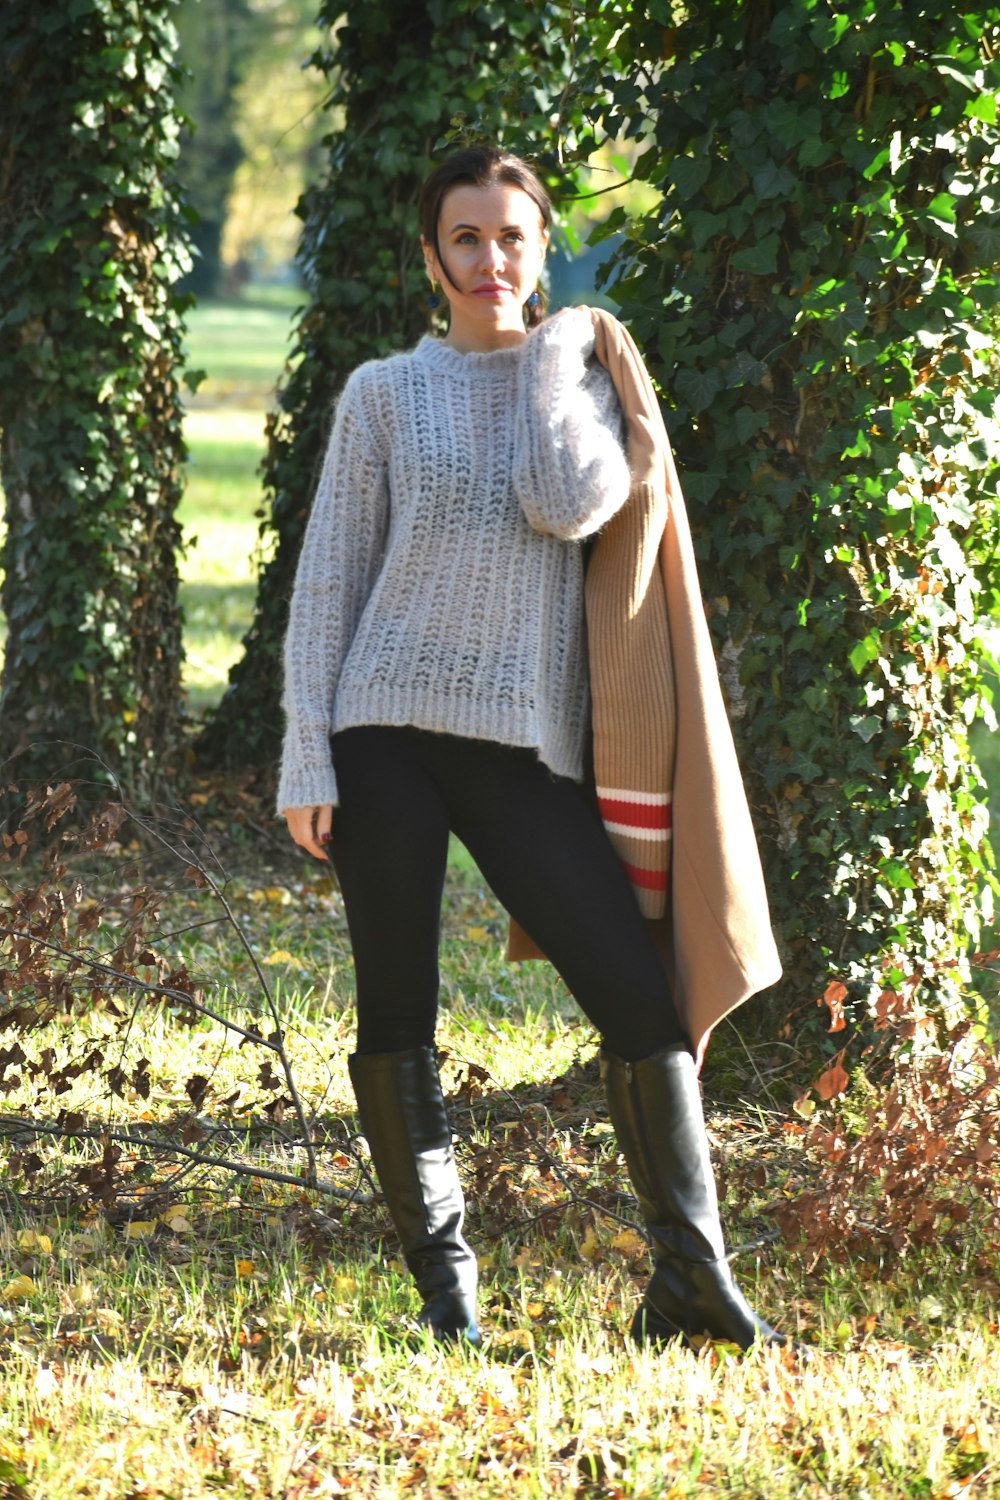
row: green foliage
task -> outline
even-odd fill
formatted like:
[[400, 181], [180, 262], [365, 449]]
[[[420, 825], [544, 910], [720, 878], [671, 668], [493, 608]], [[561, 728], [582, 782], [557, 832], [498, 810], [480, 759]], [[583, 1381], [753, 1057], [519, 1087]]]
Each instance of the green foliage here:
[[[336, 394], [350, 371], [362, 362], [414, 343], [427, 328], [426, 280], [420, 251], [416, 209], [419, 187], [441, 142], [466, 134], [474, 113], [476, 130], [502, 140], [516, 117], [519, 132], [534, 128], [536, 142], [552, 136], [539, 79], [566, 76], [568, 44], [559, 26], [560, 7], [546, 6], [554, 25], [541, 24], [537, 6], [514, 7], [471, 0], [397, 0], [377, 7], [359, 0], [327, 0], [319, 24], [336, 29], [335, 51], [315, 58], [334, 83], [329, 103], [337, 124], [327, 141], [328, 167], [324, 180], [307, 194], [298, 208], [304, 224], [299, 257], [309, 299], [298, 321], [297, 340], [269, 429], [264, 471], [270, 506], [261, 526], [262, 542], [273, 555], [262, 571], [254, 622], [246, 639], [246, 654], [230, 675], [230, 687], [200, 742], [205, 758], [233, 765], [275, 766], [281, 748], [280, 653], [297, 555]], [[541, 166], [552, 175], [560, 170], [554, 151]]]
[[[181, 322], [171, 283], [188, 264], [171, 180], [179, 127], [171, 105], [175, 38], [169, 17], [173, 0], [63, 0], [43, 6], [11, 0], [0, 11], [0, 63], [5, 80], [0, 112], [0, 459], [8, 509], [2, 602], [9, 626], [0, 709], [0, 759], [30, 742], [51, 739], [79, 742], [99, 753], [123, 782], [138, 789], [154, 786], [177, 748], [180, 709], [176, 510], [183, 452], [175, 371], [180, 360]], [[40, 747], [35, 762], [44, 774], [54, 753]]]
[[1000, 7], [965, 7], [956, 15], [919, 3], [719, 0], [682, 11], [664, 4], [626, 28], [613, 72], [595, 64], [613, 105], [582, 99], [594, 118], [642, 139], [638, 172], [664, 195], [657, 210], [620, 225], [627, 237], [608, 265], [613, 293], [663, 392], [696, 534], [703, 583], [795, 996], [808, 1000], [831, 974], [848, 980], [855, 1001], [925, 983], [940, 1001], [954, 998], [967, 973], [961, 956], [991, 910], [992, 864], [968, 727], [989, 709], [984, 618], [1000, 606], [997, 505], [1000, 464], [992, 348], [1000, 255], [1000, 144], [996, 103]]

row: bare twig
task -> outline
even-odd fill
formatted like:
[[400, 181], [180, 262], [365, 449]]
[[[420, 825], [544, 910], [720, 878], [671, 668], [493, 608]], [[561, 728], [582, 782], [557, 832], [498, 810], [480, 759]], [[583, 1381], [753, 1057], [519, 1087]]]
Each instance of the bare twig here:
[[[245, 1162], [229, 1157], [216, 1156], [187, 1147], [173, 1140], [161, 1144], [139, 1135], [113, 1128], [109, 1130], [82, 1129], [71, 1132], [73, 1140], [96, 1140], [128, 1145], [150, 1151], [160, 1150], [171, 1155], [181, 1156], [192, 1162], [241, 1175], [302, 1187], [307, 1186], [326, 1195], [351, 1202], [366, 1204], [374, 1201], [374, 1195], [346, 1189], [324, 1179], [308, 1177], [306, 1172], [295, 1174], [261, 1166], [257, 1163]], [[59, 1125], [25, 1120], [21, 1117], [0, 1116], [0, 1133], [65, 1136], [66, 1132]]]
[[0, 937], [21, 938], [78, 963], [80, 967], [113, 980], [129, 990], [139, 990], [169, 999], [218, 1023], [246, 1040], [281, 1054], [281, 1045], [248, 1030], [199, 1002], [188, 992], [142, 980], [100, 960], [85, 950], [77, 952], [23, 930], [0, 927]]
[[[222, 887], [206, 867], [204, 862], [191, 852], [193, 857], [189, 861], [207, 885], [222, 908], [252, 967], [272, 1017], [278, 1041], [274, 1048], [280, 1060], [287, 1088], [298, 1120], [309, 1165], [308, 1182], [312, 1185], [318, 1185], [316, 1161], [310, 1128], [283, 1041], [282, 1019], [263, 969], [248, 939], [236, 917]], [[178, 859], [182, 859], [186, 856], [154, 827], [130, 813], [134, 821]]]

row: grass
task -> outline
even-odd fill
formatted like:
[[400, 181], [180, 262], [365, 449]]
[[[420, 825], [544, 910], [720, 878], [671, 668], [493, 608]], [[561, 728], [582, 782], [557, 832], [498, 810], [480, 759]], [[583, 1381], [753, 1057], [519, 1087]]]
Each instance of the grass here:
[[[736, 1360], [723, 1350], [638, 1352], [625, 1334], [647, 1267], [638, 1234], [570, 1196], [516, 1129], [523, 1117], [566, 1179], [600, 1191], [627, 1190], [588, 1061], [594, 1039], [548, 968], [506, 963], [496, 939], [503, 919], [469, 860], [455, 849], [445, 902], [441, 1042], [470, 1200], [468, 1231], [480, 1254], [485, 1350], [442, 1350], [407, 1332], [417, 1305], [381, 1204], [324, 1204], [293, 1187], [208, 1176], [180, 1183], [173, 1209], [104, 1216], [8, 1196], [0, 1239], [0, 1494], [20, 1500], [125, 1497], [477, 1496], [671, 1497], [969, 1497], [1000, 1493], [1000, 1347], [989, 1249], [970, 1239], [888, 1276], [872, 1264], [804, 1266], [787, 1248], [770, 1245], [738, 1257], [736, 1271], [754, 1302], [815, 1345], [819, 1357], [803, 1370], [772, 1350]], [[268, 973], [280, 983], [297, 1079], [317, 1118], [329, 1162], [355, 1127], [345, 1061], [352, 1035], [349, 952], [341, 905], [325, 870], [280, 863], [230, 885], [235, 914]], [[93, 1075], [81, 1075], [58, 1104], [134, 1125], [187, 1103], [178, 1082], [194, 1070], [212, 1081], [198, 1118], [219, 1123], [252, 1115], [258, 1055], [229, 1043], [218, 1026], [180, 1027], [150, 1006], [132, 1022], [129, 1056], [151, 1058], [152, 1094], [111, 1099]], [[760, 1091], [769, 1047], [738, 1048], [722, 1034], [708, 1078], [709, 1119], [718, 1162], [732, 1184], [727, 1213], [731, 1243], [754, 1242], [783, 1179], [774, 1154], [783, 1118]], [[173, 945], [212, 994], [244, 1015], [256, 1007], [254, 981], [227, 928], [189, 931]], [[98, 1009], [47, 1037], [62, 1056], [93, 1044], [117, 1060], [115, 1017]], [[171, 930], [208, 914], [204, 893], [179, 889], [168, 900], [162, 925]], [[472, 1098], [458, 1087], [470, 1062], [490, 1074]], [[31, 1108], [34, 1083], [6, 1098], [5, 1113]], [[54, 1141], [35, 1147], [54, 1168], [70, 1148]], [[712, 1092], [723, 1073], [729, 1082], [725, 1108]], [[228, 1110], [221, 1101], [239, 1087], [245, 1101]], [[755, 1189], [752, 1169], [767, 1162], [766, 1183]], [[507, 1193], [496, 1192], [505, 1167], [515, 1172]]]
[[189, 314], [188, 346], [191, 367], [207, 371], [196, 395], [188, 399], [184, 430], [191, 460], [179, 515], [189, 548], [181, 567], [181, 602], [185, 615], [185, 685], [191, 712], [199, 717], [219, 699], [252, 617], [257, 571], [258, 511], [263, 497], [259, 467], [264, 454], [264, 419], [289, 350], [290, 314], [299, 294], [271, 290], [248, 302], [207, 304]]

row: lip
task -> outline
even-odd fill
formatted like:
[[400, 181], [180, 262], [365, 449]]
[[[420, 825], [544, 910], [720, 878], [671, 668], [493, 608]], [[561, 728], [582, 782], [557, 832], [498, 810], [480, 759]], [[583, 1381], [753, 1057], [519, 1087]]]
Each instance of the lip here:
[[484, 297], [497, 298], [511, 293], [512, 288], [506, 284], [496, 283], [487, 283], [473, 289], [475, 295]]

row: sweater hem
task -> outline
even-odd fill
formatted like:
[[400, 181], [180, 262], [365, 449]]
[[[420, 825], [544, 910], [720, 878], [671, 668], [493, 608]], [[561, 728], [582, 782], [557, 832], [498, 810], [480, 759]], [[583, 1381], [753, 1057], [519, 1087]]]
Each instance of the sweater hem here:
[[489, 704], [490, 719], [487, 723], [471, 711], [468, 703], [457, 703], [440, 693], [422, 694], [388, 703], [374, 694], [366, 698], [352, 697], [350, 703], [335, 706], [331, 733], [371, 725], [414, 728], [429, 732], [476, 740], [482, 740], [535, 751], [540, 759], [554, 774], [578, 782], [583, 782], [583, 731], [579, 737], [579, 747], [572, 745], [565, 737], [555, 740], [541, 732], [536, 713], [530, 709], [498, 713], [495, 701]]

